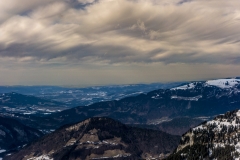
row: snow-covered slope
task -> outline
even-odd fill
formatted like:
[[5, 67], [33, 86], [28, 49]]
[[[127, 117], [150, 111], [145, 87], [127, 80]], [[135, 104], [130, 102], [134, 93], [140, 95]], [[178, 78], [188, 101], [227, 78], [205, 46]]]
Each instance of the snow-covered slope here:
[[173, 90], [182, 90], [193, 89], [200, 84], [202, 84], [202, 86], [206, 87], [213, 86], [223, 89], [235, 88], [236, 87], [239, 85], [240, 85], [240, 79], [233, 78], [230, 78], [226, 79], [222, 79], [210, 80], [203, 82], [195, 82], [184, 85], [170, 89]]
[[238, 79], [233, 78], [229, 79], [223, 79], [211, 80], [204, 82], [207, 84], [205, 85], [215, 86], [221, 88], [230, 88], [234, 87], [239, 84], [240, 84], [240, 80]]
[[172, 90], [181, 90], [192, 89], [197, 85], [194, 83], [188, 83], [190, 84], [183, 85], [178, 87], [172, 88]]
[[178, 160], [185, 159], [195, 159], [196, 157], [200, 157], [203, 159], [217, 159], [221, 158], [231, 160], [231, 159], [238, 160], [240, 159], [240, 110], [235, 110], [216, 117], [212, 121], [205, 122], [198, 126], [190, 130], [182, 136], [181, 140], [176, 152], [169, 157], [169, 159], [180, 159]]

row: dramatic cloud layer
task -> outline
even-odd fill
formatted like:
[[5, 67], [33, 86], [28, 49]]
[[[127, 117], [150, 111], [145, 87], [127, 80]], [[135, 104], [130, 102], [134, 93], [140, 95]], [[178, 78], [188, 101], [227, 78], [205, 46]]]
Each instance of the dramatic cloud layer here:
[[26, 66], [46, 65], [59, 66], [86, 64], [118, 66], [130, 65], [131, 64], [144, 66], [148, 68], [155, 65], [161, 66], [182, 64], [187, 65], [195, 65], [195, 71], [197, 65], [222, 66], [229, 69], [228, 65], [232, 65], [236, 68], [240, 61], [240, 0], [126, 0], [20, 0], [9, 0], [0, 2], [0, 60], [2, 64], [14, 61], [19, 64], [24, 62]]

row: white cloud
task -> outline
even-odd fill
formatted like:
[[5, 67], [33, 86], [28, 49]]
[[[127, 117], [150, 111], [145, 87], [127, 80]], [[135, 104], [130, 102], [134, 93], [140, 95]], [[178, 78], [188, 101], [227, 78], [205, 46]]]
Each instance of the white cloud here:
[[0, 57], [16, 58], [20, 61], [32, 60], [42, 62], [44, 61], [49, 62], [54, 59], [58, 59], [60, 63], [86, 62], [93, 63], [116, 64], [120, 65], [133, 63], [146, 64], [156, 63], [175, 64], [217, 64], [221, 65], [234, 64], [239, 64], [240, 58], [239, 52], [240, 48], [240, 0], [234, 0], [229, 1], [223, 0], [160, 0], [101, 0], [97, 1], [91, 0], [34, 0], [36, 1], [24, 0], [20, 1], [14, 0], [10, 0], [5, 2], [0, 2]]
[[2, 22], [8, 18], [10, 18], [12, 16], [20, 14], [25, 14], [30, 11], [33, 10], [38, 7], [44, 5], [46, 5], [55, 1], [59, 1], [57, 0], [20, 0], [22, 1], [16, 0], [9, 0], [5, 1], [0, 1], [0, 22]]

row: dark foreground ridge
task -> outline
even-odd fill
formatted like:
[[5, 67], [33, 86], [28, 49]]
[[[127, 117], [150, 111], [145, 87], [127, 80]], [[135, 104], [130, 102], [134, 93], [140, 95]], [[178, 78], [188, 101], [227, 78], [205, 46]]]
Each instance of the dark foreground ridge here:
[[150, 158], [152, 157], [159, 158], [159, 156], [167, 154], [171, 152], [176, 148], [180, 138], [179, 136], [174, 136], [161, 131], [147, 129], [143, 129], [127, 126], [119, 122], [109, 118], [103, 118], [94, 117], [72, 125], [67, 125], [62, 127], [54, 132], [43, 137], [39, 140], [25, 147], [17, 153], [5, 157], [4, 160], [20, 160], [41, 159], [41, 158], [57, 160], [73, 160], [77, 159], [81, 160], [94, 159], [119, 159], [117, 160], [126, 159], [133, 159]]
[[13, 119], [0, 116], [0, 148], [1, 150], [0, 157], [10, 150], [12, 150], [17, 149], [23, 145], [28, 143], [44, 135], [39, 131], [37, 130], [24, 125], [16, 120]]

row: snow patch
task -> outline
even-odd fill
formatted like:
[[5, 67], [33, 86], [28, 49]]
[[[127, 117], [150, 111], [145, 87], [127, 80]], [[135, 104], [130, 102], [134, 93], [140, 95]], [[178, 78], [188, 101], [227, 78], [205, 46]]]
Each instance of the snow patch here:
[[29, 158], [26, 160], [53, 160], [53, 158], [48, 157], [50, 156], [44, 155], [40, 155], [42, 156]]
[[240, 111], [239, 109], [236, 113], [236, 116], [239, 117], [240, 117]]
[[189, 83], [189, 84], [177, 87], [170, 89], [173, 90], [180, 90], [193, 89], [196, 85], [193, 83]]
[[121, 158], [121, 157], [125, 158], [131, 156], [131, 154], [118, 154], [118, 155], [111, 157], [105, 157], [91, 158], [92, 159], [103, 159], [116, 158]]
[[201, 97], [202, 99], [202, 95], [199, 95], [194, 97], [189, 97], [175, 96], [171, 96], [171, 99], [186, 100], [191, 101], [198, 101]]
[[0, 153], [6, 152], [6, 150], [2, 149], [1, 148]]

